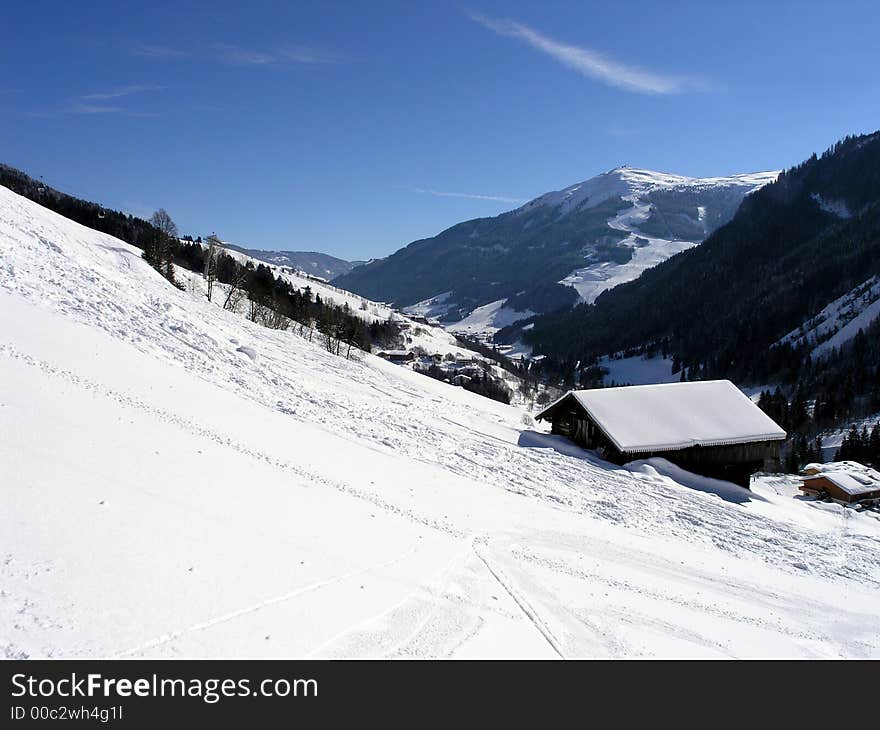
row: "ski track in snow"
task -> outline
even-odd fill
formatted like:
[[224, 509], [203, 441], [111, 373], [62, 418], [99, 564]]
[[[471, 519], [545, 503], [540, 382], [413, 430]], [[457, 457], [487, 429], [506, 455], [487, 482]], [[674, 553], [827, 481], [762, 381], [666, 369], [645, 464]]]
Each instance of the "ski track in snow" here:
[[[359, 547], [357, 519], [349, 543], [333, 537], [287, 548], [314, 557], [314, 575], [272, 583], [258, 575], [237, 596], [221, 566], [208, 566], [218, 581], [193, 594], [196, 605], [165, 618], [113, 630], [116, 644], [89, 618], [88, 595], [65, 599], [62, 575], [76, 575], [77, 544], [64, 546], [74, 557], [31, 551], [27, 512], [7, 514], [0, 526], [17, 537], [0, 548], [0, 652], [8, 656], [223, 654], [257, 655], [294, 615], [315, 633], [283, 638], [300, 653], [318, 656], [480, 656], [762, 655], [772, 651], [802, 655], [880, 655], [877, 591], [880, 586], [880, 532], [877, 522], [843, 509], [834, 513], [776, 494], [736, 504], [683, 486], [653, 470], [634, 472], [605, 463], [559, 438], [522, 428], [521, 412], [368, 356], [348, 362], [291, 333], [268, 330], [167, 284], [144, 263], [135, 248], [60, 218], [0, 187], [0, 369], [67, 398], [80, 398], [171, 439], [207, 444], [291, 483], [288, 500], [308, 499], [318, 515], [327, 494], [334, 494], [333, 509], [376, 518], [394, 544]], [[243, 503], [234, 485], [217, 490], [216, 503], [194, 509], [180, 483], [175, 487], [133, 476], [141, 496], [170, 510], [188, 510], [209, 533], [235, 523], [262, 525], [259, 484], [248, 485], [256, 497]], [[188, 399], [162, 394], [163, 378], [201, 392], [222, 391], [226, 403], [241, 403], [243, 419], [262, 412], [273, 433], [236, 429], [223, 413], [194, 409]], [[147, 386], [117, 370], [98, 375], [104, 356], [134, 361], [160, 378]], [[15, 428], [6, 414], [27, 412], [27, 397], [0, 389], [0, 430]], [[249, 541], [293, 539], [271, 526], [241, 529]], [[286, 451], [278, 431], [290, 430], [292, 444], [307, 436], [313, 449]], [[83, 342], [81, 354], [45, 338], [54, 327], [60, 343]], [[359, 580], [385, 587], [367, 597]], [[255, 547], [255, 560], [280, 560]], [[86, 439], [88, 435], [65, 431], [65, 439]], [[152, 595], [125, 589], [148, 604]], [[177, 591], [190, 584], [172, 574]], [[28, 505], [27, 491], [13, 505]]]

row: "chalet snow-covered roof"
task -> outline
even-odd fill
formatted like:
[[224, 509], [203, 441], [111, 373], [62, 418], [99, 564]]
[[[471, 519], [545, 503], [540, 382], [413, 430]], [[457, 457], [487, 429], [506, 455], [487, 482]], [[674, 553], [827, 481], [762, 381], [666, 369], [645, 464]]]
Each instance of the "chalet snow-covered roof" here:
[[696, 446], [716, 446], [785, 439], [786, 433], [729, 380], [715, 380], [570, 391], [538, 414], [537, 418], [542, 419], [567, 398], [574, 398], [620, 452], [627, 453], [670, 451]]
[[806, 483], [813, 480], [826, 479], [851, 496], [857, 496], [865, 494], [869, 494], [880, 491], [880, 479], [872, 479], [864, 474], [841, 471], [826, 471], [816, 475], [807, 477], [803, 480]]
[[849, 495], [855, 496], [880, 491], [880, 472], [857, 462], [846, 461], [821, 464], [810, 464], [803, 470], [811, 475], [804, 477], [805, 484], [810, 481], [824, 478], [830, 481]]

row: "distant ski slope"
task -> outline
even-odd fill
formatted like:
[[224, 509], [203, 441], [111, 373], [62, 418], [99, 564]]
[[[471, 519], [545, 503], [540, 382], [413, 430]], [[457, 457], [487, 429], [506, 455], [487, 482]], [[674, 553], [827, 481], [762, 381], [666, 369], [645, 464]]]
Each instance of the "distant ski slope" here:
[[836, 299], [823, 308], [818, 314], [777, 342], [811, 346], [811, 351], [814, 356], [826, 354], [834, 347], [839, 347], [855, 337], [859, 330], [864, 329], [880, 316], [880, 278], [875, 275], [846, 294]]
[[[616, 194], [629, 204], [608, 221], [608, 226], [625, 234], [619, 245], [632, 249], [633, 255], [630, 261], [623, 263], [600, 261], [574, 271], [560, 282], [575, 287], [582, 301], [592, 302], [604, 291], [622, 283], [636, 279], [644, 270], [700, 243], [723, 221], [727, 214], [718, 211], [716, 199], [733, 196], [739, 199], [777, 178], [778, 171], [745, 174], [726, 177], [695, 178], [634, 168], [624, 167], [564, 190], [546, 195], [529, 206], [549, 205], [558, 207], [565, 214], [585, 204], [594, 205]], [[658, 235], [656, 224], [648, 230], [643, 224], [663, 220], [664, 235]], [[674, 208], [661, 200], [660, 196], [677, 197]], [[706, 215], [711, 208], [712, 216]]]
[[368, 356], [355, 362], [336, 357], [292, 333], [262, 328], [193, 294], [175, 289], [151, 269], [132, 246], [72, 223], [0, 187], [0, 607], [0, 655], [8, 657], [129, 656], [453, 656], [566, 657], [589, 656], [880, 656], [880, 530], [874, 517], [761, 489], [754, 493], [700, 479], [678, 484], [659, 461], [619, 469], [531, 426], [522, 412]]

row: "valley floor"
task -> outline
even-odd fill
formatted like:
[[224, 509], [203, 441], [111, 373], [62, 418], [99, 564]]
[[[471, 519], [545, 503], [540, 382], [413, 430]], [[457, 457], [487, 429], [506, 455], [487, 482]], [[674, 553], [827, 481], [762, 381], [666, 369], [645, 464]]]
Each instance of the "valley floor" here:
[[771, 486], [753, 492], [677, 482], [654, 463], [618, 469], [534, 427], [525, 413], [368, 356], [348, 362], [289, 332], [267, 330], [171, 286], [152, 271], [131, 246], [76, 225], [0, 188], [0, 637], [0, 655], [8, 657], [116, 656], [333, 657], [880, 656], [880, 521], [868, 515], [807, 503]]

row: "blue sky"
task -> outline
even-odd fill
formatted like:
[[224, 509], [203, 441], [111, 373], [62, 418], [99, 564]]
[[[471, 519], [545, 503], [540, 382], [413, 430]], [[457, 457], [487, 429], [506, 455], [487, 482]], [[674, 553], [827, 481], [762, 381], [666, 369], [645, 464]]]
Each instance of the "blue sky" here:
[[31, 1], [8, 4], [0, 34], [0, 158], [61, 189], [141, 216], [165, 206], [183, 232], [208, 233], [251, 247], [323, 251], [349, 259], [379, 257], [464, 219], [498, 214], [528, 199], [623, 164], [691, 175], [715, 175], [788, 167], [847, 134], [880, 128], [876, 40], [880, 9], [877, 2], [494, 2], [416, 2], [80, 3]]

